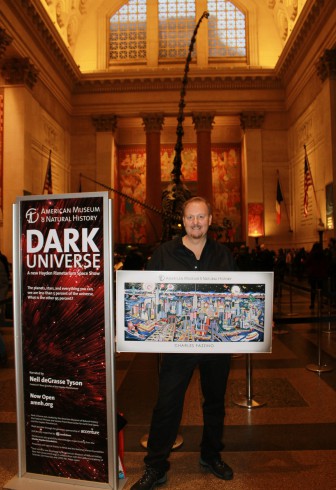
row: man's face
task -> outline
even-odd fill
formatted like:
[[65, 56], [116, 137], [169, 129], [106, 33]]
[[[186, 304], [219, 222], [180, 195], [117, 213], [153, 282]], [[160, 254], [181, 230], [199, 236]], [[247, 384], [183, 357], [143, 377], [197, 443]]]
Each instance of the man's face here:
[[209, 227], [212, 221], [212, 217], [209, 213], [208, 208], [206, 204], [202, 202], [193, 202], [188, 204], [184, 211], [183, 222], [185, 229], [187, 235], [192, 238], [200, 238], [206, 235]]

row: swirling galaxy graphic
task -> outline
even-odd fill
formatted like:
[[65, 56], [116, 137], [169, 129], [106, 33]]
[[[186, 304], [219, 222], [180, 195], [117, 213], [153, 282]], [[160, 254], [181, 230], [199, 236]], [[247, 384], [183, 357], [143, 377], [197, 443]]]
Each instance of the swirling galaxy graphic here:
[[[86, 197], [81, 198], [26, 201], [20, 202], [21, 226], [21, 275], [22, 279], [21, 316], [26, 437], [26, 463], [28, 472], [91, 481], [108, 482], [105, 334], [104, 255], [104, 204], [102, 196]], [[91, 232], [96, 249], [94, 266], [90, 261], [93, 253], [85, 239]], [[79, 232], [77, 241], [66, 244], [64, 237], [75, 228]], [[29, 249], [27, 235], [33, 231], [35, 239], [31, 244], [37, 251], [34, 256]], [[39, 253], [42, 263], [36, 260]], [[87, 261], [81, 260], [86, 253]], [[47, 242], [50, 247], [42, 248]]]

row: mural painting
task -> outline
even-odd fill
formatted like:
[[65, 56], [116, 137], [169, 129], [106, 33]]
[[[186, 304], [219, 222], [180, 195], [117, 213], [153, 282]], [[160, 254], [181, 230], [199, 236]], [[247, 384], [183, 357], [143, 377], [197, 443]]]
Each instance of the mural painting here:
[[[144, 147], [139, 147], [135, 148], [129, 147], [123, 147], [118, 149], [119, 175], [119, 190], [124, 193], [142, 202], [146, 201], [146, 152]], [[120, 199], [120, 243], [146, 243], [146, 215], [142, 206], [126, 199]]]
[[[185, 145], [181, 155], [182, 161], [182, 166], [181, 168], [183, 181], [186, 182], [190, 181], [195, 182], [197, 181], [197, 150], [196, 145]], [[173, 146], [161, 146], [161, 181], [167, 183], [171, 181], [171, 173], [173, 169], [173, 163], [174, 159], [175, 151]]]
[[[213, 214], [213, 223], [224, 229], [219, 235], [222, 241], [233, 242], [241, 240], [241, 160], [240, 145], [231, 145], [217, 145], [212, 147]], [[142, 202], [146, 202], [146, 149], [143, 144], [136, 147], [122, 147], [118, 149], [119, 190], [124, 193]], [[146, 212], [142, 206], [126, 199], [120, 199], [120, 232], [119, 239], [120, 243], [146, 243]], [[194, 196], [197, 192], [197, 145], [185, 145], [182, 154], [182, 179]], [[171, 175], [175, 151], [173, 145], [166, 145], [161, 147], [161, 177], [162, 191], [171, 181]]]
[[224, 231], [222, 240], [229, 242], [241, 241], [241, 158], [240, 145], [217, 145], [212, 147], [212, 171], [213, 193], [213, 223], [218, 226], [224, 226]]

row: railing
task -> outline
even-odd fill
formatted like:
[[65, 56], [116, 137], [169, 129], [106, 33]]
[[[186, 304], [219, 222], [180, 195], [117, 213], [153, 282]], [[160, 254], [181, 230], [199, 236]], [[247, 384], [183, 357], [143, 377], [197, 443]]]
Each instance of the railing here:
[[[281, 324], [303, 324], [307, 323], [312, 324], [317, 323], [317, 362], [307, 364], [306, 369], [319, 373], [332, 371], [334, 367], [322, 362], [322, 333], [330, 334], [335, 333], [331, 326], [332, 322], [336, 322], [336, 314], [332, 314], [332, 301], [335, 297], [335, 293], [331, 290], [330, 286], [331, 282], [329, 280], [327, 292], [320, 289], [316, 289], [317, 305], [316, 314], [306, 315], [293, 312], [293, 293], [295, 289], [310, 293], [310, 288], [288, 282], [283, 282], [279, 289], [277, 301], [278, 312], [273, 315], [274, 325], [273, 334], [278, 335], [289, 333], [287, 331], [279, 328]], [[281, 303], [283, 286], [289, 289], [289, 312], [284, 314]], [[322, 315], [323, 303], [327, 304], [328, 311], [326, 315]], [[328, 322], [328, 329], [323, 330], [322, 325]]]
[[[280, 325], [297, 324], [317, 324], [317, 363], [307, 363], [306, 369], [320, 374], [324, 372], [329, 372], [333, 370], [333, 366], [322, 361], [322, 333], [331, 334], [336, 332], [331, 327], [332, 322], [336, 322], [336, 314], [331, 314], [332, 306], [332, 300], [336, 297], [336, 293], [330, 290], [330, 280], [328, 283], [328, 291], [322, 293], [321, 289], [317, 289], [317, 307], [316, 314], [306, 315], [302, 315], [302, 306], [300, 307], [301, 312], [293, 312], [293, 306], [295, 303], [295, 293], [306, 293], [310, 295], [310, 288], [306, 286], [293, 283], [288, 281], [283, 281], [277, 289], [278, 296], [274, 299], [277, 306], [277, 311], [273, 316], [274, 325], [273, 332], [276, 335], [288, 334], [288, 331], [280, 328]], [[266, 404], [261, 397], [257, 398], [253, 395], [252, 370], [252, 355], [247, 353], [246, 358], [246, 394], [233, 399], [234, 403], [244, 408], [251, 409], [261, 407]], [[289, 311], [284, 312], [282, 301], [284, 299], [283, 292], [284, 288], [288, 290], [288, 298]], [[325, 301], [328, 306], [328, 314], [322, 316], [322, 305]], [[322, 331], [322, 325], [328, 322], [328, 329]], [[307, 304], [307, 297], [303, 303]]]

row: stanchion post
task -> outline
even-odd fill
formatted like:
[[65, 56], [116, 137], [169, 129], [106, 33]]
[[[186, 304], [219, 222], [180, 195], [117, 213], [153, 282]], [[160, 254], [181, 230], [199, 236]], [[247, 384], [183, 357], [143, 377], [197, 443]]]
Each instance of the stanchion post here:
[[[317, 341], [317, 350], [318, 360], [317, 364], [315, 364], [311, 363], [306, 366], [307, 369], [311, 371], [320, 373], [323, 372], [328, 372], [333, 370], [334, 369], [326, 364], [322, 364], [321, 361], [322, 356], [321, 351], [321, 333], [322, 335], [321, 326], [321, 321], [319, 321], [317, 331], [318, 336]], [[319, 289], [317, 290], [318, 308], [318, 314], [319, 320], [321, 317], [321, 290]]]
[[290, 283], [289, 290], [289, 314], [291, 315], [293, 311], [293, 293], [292, 286]]
[[289, 284], [289, 313], [287, 313], [287, 316], [295, 316], [298, 314], [294, 313], [293, 312], [293, 289], [292, 284]]
[[236, 400], [232, 400], [235, 404], [247, 409], [258, 408], [266, 404], [266, 402], [262, 400], [256, 400], [253, 394], [252, 385], [252, 371], [251, 354], [247, 354], [246, 357], [246, 395], [238, 396]]
[[331, 329], [331, 323], [330, 319], [331, 313], [331, 278], [329, 275], [328, 280], [328, 314], [329, 318], [328, 323], [328, 329], [322, 331], [325, 333], [330, 334], [336, 332]]

